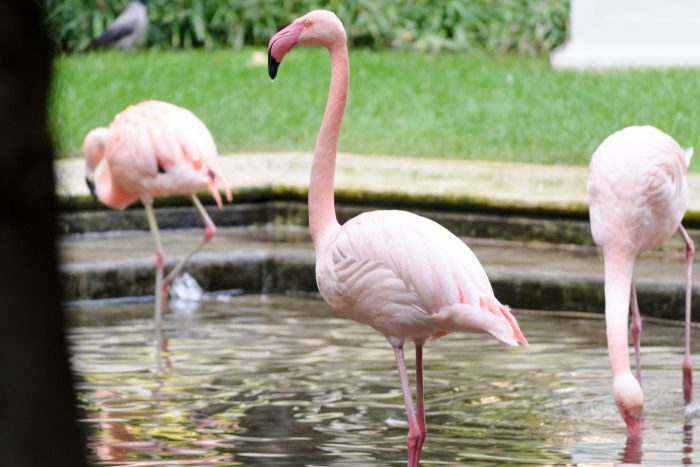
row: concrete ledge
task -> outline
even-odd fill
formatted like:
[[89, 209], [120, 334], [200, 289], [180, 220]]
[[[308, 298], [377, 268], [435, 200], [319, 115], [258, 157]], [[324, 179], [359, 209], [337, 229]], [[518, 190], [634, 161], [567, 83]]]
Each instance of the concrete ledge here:
[[[363, 212], [379, 209], [405, 209], [436, 221], [458, 236], [466, 237], [540, 242], [560, 244], [593, 245], [587, 213], [579, 214], [521, 210], [466, 208], [455, 209], [450, 205], [425, 203], [395, 202], [375, 200], [351, 204], [342, 204], [348, 200], [341, 199], [336, 202], [337, 217], [341, 223]], [[220, 210], [211, 206], [206, 208], [217, 226], [282, 225], [308, 226], [308, 211], [305, 199], [299, 200], [292, 199], [287, 201], [276, 201], [240, 202], [225, 206]], [[148, 225], [145, 213], [140, 207], [123, 211], [106, 210], [65, 212], [59, 216], [58, 229], [63, 234], [136, 230], [148, 231]], [[156, 209], [156, 215], [161, 229], [202, 228], [201, 221], [192, 207], [172, 205]], [[699, 223], [689, 216], [683, 223], [694, 238], [700, 238]], [[665, 249], [681, 249], [681, 241], [675, 237], [665, 244]]]
[[[196, 256], [187, 268], [205, 290], [212, 291], [239, 288], [245, 293], [317, 293], [315, 278], [315, 258], [312, 252], [283, 252], [255, 252], [220, 254], [203, 254]], [[498, 267], [485, 267], [496, 295], [502, 302], [514, 308], [602, 313], [604, 309], [603, 280], [598, 276]], [[65, 265], [61, 270], [65, 301], [72, 301], [126, 296], [153, 295], [154, 274], [152, 261], [115, 261], [103, 263], [85, 263], [78, 265]], [[636, 280], [640, 308], [645, 316], [676, 320], [682, 319], [684, 306], [684, 287], [679, 283], [644, 280]], [[694, 320], [700, 320], [700, 301], [694, 300], [692, 313]], [[693, 289], [694, 296], [700, 296], [700, 286]]]
[[[369, 155], [342, 153], [338, 155], [335, 180], [336, 198], [341, 204], [388, 203], [396, 205], [429, 206], [433, 209], [530, 213], [546, 216], [587, 216], [586, 187], [589, 167], [567, 165], [477, 161], [433, 158]], [[276, 153], [240, 153], [220, 156], [221, 169], [234, 188], [234, 203], [285, 200], [306, 200], [312, 156], [309, 152], [280, 152]], [[96, 209], [98, 204], [90, 198], [84, 179], [84, 161], [80, 159], [64, 159], [56, 161], [57, 193], [62, 210], [71, 212], [84, 209]], [[700, 214], [700, 173], [688, 173], [690, 193], [689, 211], [697, 218]], [[186, 198], [176, 197], [170, 199], [158, 197], [157, 206], [190, 205]], [[682, 146], [689, 142], [679, 141]]]

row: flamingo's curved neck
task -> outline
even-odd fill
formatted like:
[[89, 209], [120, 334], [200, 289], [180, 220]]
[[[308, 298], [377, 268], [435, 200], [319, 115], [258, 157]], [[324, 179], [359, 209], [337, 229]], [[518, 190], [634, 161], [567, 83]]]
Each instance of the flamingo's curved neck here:
[[331, 76], [329, 93], [325, 112], [316, 143], [310, 181], [308, 202], [309, 206], [309, 223], [312, 238], [317, 249], [329, 227], [338, 226], [334, 204], [334, 177], [336, 161], [336, 154], [340, 129], [347, 99], [349, 80], [349, 64], [347, 47], [343, 44], [330, 48], [331, 64]]
[[605, 251], [605, 314], [609, 356], [612, 368], [614, 374], [630, 371], [628, 340], [628, 321], [630, 302], [631, 284], [633, 272], [634, 255], [620, 252]]
[[86, 167], [86, 176], [92, 180], [97, 179], [97, 172], [99, 167], [106, 164], [105, 158], [106, 152], [106, 143], [109, 137], [109, 128], [103, 127], [99, 127], [90, 131], [86, 137], [83, 147], [83, 152], [85, 157]]

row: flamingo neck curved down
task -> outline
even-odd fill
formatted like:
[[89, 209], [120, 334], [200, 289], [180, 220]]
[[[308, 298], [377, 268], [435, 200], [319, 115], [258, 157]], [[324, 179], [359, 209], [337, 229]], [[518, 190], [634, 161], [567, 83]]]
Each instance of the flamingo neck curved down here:
[[338, 141], [349, 88], [349, 64], [347, 47], [343, 44], [329, 48], [331, 60], [331, 76], [329, 92], [325, 112], [316, 142], [310, 180], [308, 201], [309, 207], [309, 224], [314, 245], [318, 248], [323, 238], [327, 237], [331, 227], [338, 226], [334, 203], [334, 179]]
[[114, 209], [123, 209], [139, 199], [137, 194], [130, 193], [123, 189], [114, 179], [106, 157], [99, 165], [96, 171], [95, 178], [96, 191], [98, 199], [105, 205]]
[[631, 285], [633, 273], [634, 255], [623, 253], [604, 252], [605, 260], [605, 313], [608, 348], [613, 374], [630, 371], [628, 340], [628, 322], [630, 302]]

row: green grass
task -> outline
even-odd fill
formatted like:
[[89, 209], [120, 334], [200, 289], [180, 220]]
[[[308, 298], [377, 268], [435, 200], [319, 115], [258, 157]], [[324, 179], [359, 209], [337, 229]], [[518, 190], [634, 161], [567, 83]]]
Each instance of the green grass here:
[[[632, 124], [653, 124], [674, 137], [683, 146], [700, 145], [700, 70], [668, 70], [601, 73], [551, 72], [547, 60], [511, 56], [497, 57], [445, 53], [436, 55], [391, 51], [352, 50], [351, 55], [351, 91], [340, 140], [340, 150], [349, 152], [508, 161], [586, 164], [597, 145], [613, 131]], [[163, 99], [191, 109], [211, 130], [221, 151], [312, 150], [324, 108], [329, 78], [328, 52], [316, 49], [296, 49], [285, 58], [275, 82], [270, 82], [265, 65], [254, 65], [251, 60], [253, 52], [266, 53], [264, 48], [255, 49], [175, 52], [153, 51], [127, 54], [109, 53], [62, 57], [56, 61], [53, 110], [53, 127], [60, 157], [78, 156], [83, 137], [92, 127], [108, 124], [114, 115], [128, 105], [146, 99]], [[695, 158], [693, 166], [700, 169], [700, 158]]]

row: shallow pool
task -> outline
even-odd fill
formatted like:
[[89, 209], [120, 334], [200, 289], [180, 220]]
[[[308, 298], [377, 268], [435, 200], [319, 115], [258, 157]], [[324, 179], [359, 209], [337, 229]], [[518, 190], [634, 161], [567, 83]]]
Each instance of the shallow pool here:
[[[88, 428], [91, 460], [100, 465], [139, 466], [190, 465], [303, 466], [369, 466], [405, 465], [405, 414], [393, 353], [385, 339], [369, 328], [336, 317], [326, 304], [315, 298], [252, 295], [205, 301], [196, 310], [186, 309], [167, 314], [164, 323], [169, 352], [163, 356], [160, 373], [156, 368], [150, 303], [70, 309], [75, 324], [69, 332], [84, 424]], [[700, 418], [685, 417], [681, 388], [682, 328], [645, 322], [643, 333], [643, 381], [647, 402], [643, 445], [626, 445], [625, 427], [613, 404], [603, 320], [562, 318], [522, 312], [518, 318], [531, 346], [525, 349], [510, 349], [485, 336], [457, 334], [427, 344], [425, 352], [428, 438], [423, 451], [422, 465], [611, 465], [624, 462], [658, 465], [691, 464], [700, 457], [700, 435], [692, 432]], [[407, 361], [413, 370], [413, 348], [407, 343]]]

